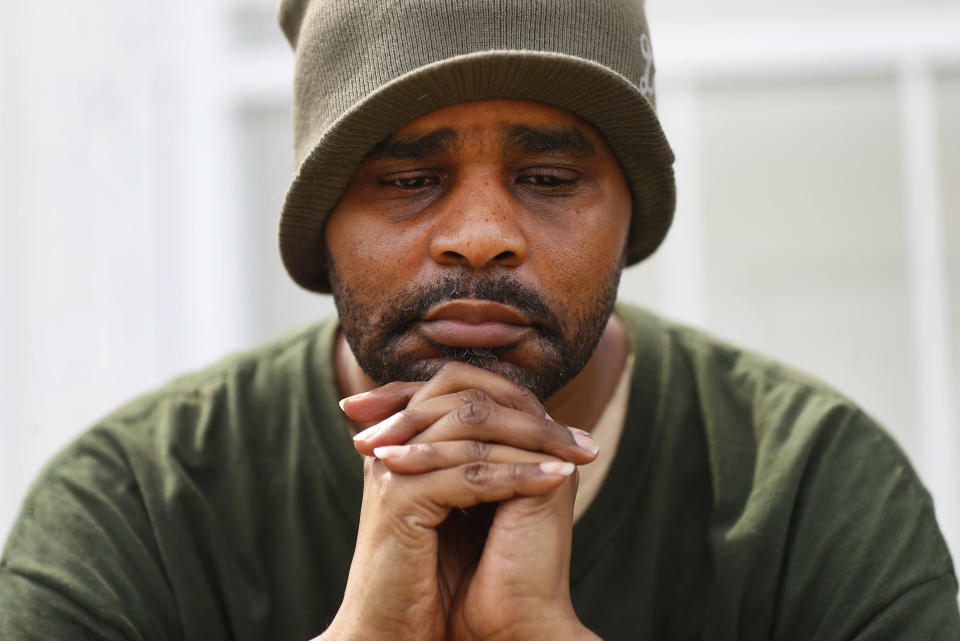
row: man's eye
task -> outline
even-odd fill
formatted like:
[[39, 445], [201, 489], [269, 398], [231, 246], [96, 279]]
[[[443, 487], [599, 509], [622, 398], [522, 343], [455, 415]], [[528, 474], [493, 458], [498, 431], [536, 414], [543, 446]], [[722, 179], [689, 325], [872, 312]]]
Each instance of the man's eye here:
[[557, 187], [574, 185], [575, 178], [567, 178], [549, 174], [536, 174], [534, 175], [523, 176], [519, 179], [528, 184], [538, 187]]
[[383, 184], [407, 190], [421, 189], [435, 184], [436, 180], [433, 176], [413, 176], [411, 177], [405, 177], [395, 178], [390, 180], [382, 181]]

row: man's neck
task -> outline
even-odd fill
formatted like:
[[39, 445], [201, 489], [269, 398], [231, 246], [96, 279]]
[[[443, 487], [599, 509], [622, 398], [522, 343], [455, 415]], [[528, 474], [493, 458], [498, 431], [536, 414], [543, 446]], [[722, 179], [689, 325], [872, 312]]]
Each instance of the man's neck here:
[[579, 374], [544, 404], [547, 411], [554, 419], [562, 423], [588, 431], [592, 430], [607, 404], [623, 371], [629, 347], [629, 341], [625, 325], [617, 315], [613, 314], [610, 318], [593, 355]]
[[[556, 421], [588, 431], [592, 430], [607, 404], [623, 371], [629, 346], [626, 328], [618, 316], [613, 313], [592, 356], [581, 372], [544, 404], [547, 411]], [[342, 398], [374, 389], [378, 385], [363, 373], [341, 330], [337, 337], [334, 353], [335, 376], [338, 389]]]

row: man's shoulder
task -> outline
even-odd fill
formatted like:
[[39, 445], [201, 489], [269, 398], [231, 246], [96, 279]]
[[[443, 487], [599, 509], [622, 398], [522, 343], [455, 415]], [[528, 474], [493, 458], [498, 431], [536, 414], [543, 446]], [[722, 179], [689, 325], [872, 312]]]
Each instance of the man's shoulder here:
[[[183, 375], [127, 403], [85, 429], [47, 464], [34, 482], [24, 504], [21, 522], [37, 511], [37, 505], [63, 502], [64, 486], [86, 487], [85, 497], [75, 497], [86, 507], [96, 493], [95, 502], [106, 504], [130, 499], [137, 505], [154, 499], [157, 505], [168, 503], [172, 487], [181, 497], [191, 493], [211, 496], [230, 495], [230, 479], [267, 474], [270, 466], [296, 466], [300, 456], [314, 455], [326, 444], [317, 441], [350, 439], [342, 434], [329, 352], [337, 327], [336, 318], [288, 333], [246, 351], [238, 352], [198, 370]], [[316, 426], [330, 427], [331, 436], [325, 436]]]
[[693, 438], [702, 443], [703, 465], [709, 469], [715, 495], [734, 494], [741, 500], [767, 482], [779, 490], [785, 475], [792, 475], [795, 483], [816, 467], [819, 478], [835, 478], [869, 466], [876, 474], [901, 473], [928, 500], [905, 454], [883, 426], [846, 395], [820, 380], [770, 358], [636, 308], [624, 307], [620, 314], [631, 327], [636, 355], [634, 394], [656, 407], [649, 415], [654, 431], [666, 442], [685, 450]]
[[100, 426], [125, 425], [128, 429], [150, 425], [158, 412], [184, 411], [188, 408], [213, 407], [229, 403], [238, 404], [247, 410], [255, 410], [261, 405], [274, 406], [306, 394], [308, 390], [328, 387], [333, 383], [332, 372], [329, 366], [332, 342], [337, 326], [335, 318], [291, 331], [257, 346], [228, 355], [202, 368], [180, 375], [159, 387], [125, 403], [98, 422]]
[[[862, 414], [862, 410], [848, 397], [829, 384], [773, 358], [734, 344], [702, 330], [669, 320], [650, 312], [633, 306], [620, 304], [617, 311], [629, 326], [637, 359], [647, 367], [640, 373], [655, 376], [662, 400], [672, 400], [687, 404], [696, 403], [707, 412], [705, 419], [715, 421], [731, 414], [737, 416], [747, 413], [754, 423], [761, 426], [778, 417], [788, 422], [801, 407], [806, 408], [805, 418], [812, 419], [811, 411], [821, 415], [840, 414]], [[647, 385], [655, 384], [649, 379]]]
[[[718, 616], [735, 611], [747, 601], [761, 624], [795, 631], [798, 638], [821, 638], [823, 630], [836, 629], [840, 638], [856, 636], [850, 626], [873, 620], [879, 627], [890, 612], [909, 618], [912, 595], [936, 588], [942, 592], [931, 598], [952, 626], [956, 624], [955, 582], [951, 558], [936, 523], [932, 501], [902, 450], [885, 430], [853, 401], [823, 382], [771, 359], [644, 311], [625, 307], [618, 310], [631, 329], [640, 376], [633, 393], [654, 405], [648, 424], [638, 420], [637, 426], [651, 434], [645, 440], [659, 491], [667, 493], [680, 489], [667, 512], [677, 506], [686, 519], [699, 496], [708, 534], [710, 567], [722, 580], [716, 598]], [[824, 613], [820, 621], [810, 618], [809, 612]]]
[[360, 478], [359, 466], [338, 408], [329, 355], [337, 323], [331, 321], [291, 333], [181, 377], [129, 403], [90, 427], [46, 466], [27, 494], [0, 561], [0, 601], [18, 599], [32, 608], [65, 609], [92, 629], [124, 629], [136, 618], [139, 625], [164, 626], [158, 637], [171, 638], [182, 635], [180, 599], [191, 600], [191, 625], [210, 626], [223, 585], [244, 602], [256, 601], [257, 590], [270, 590], [278, 574], [266, 559], [288, 574], [321, 538], [342, 557], [356, 527]]
[[[196, 470], [219, 469], [229, 475], [258, 464], [258, 457], [275, 459], [288, 449], [287, 444], [336, 416], [336, 391], [330, 364], [330, 348], [337, 325], [335, 318], [285, 334], [256, 347], [229, 355], [210, 365], [178, 377], [156, 389], [131, 400], [87, 428], [48, 463], [33, 484], [26, 506], [66, 479], [92, 486], [134, 481], [139, 485], [183, 475], [192, 476]], [[229, 469], [222, 466], [224, 460], [232, 463]]]
[[688, 361], [692, 373], [699, 376], [712, 375], [725, 378], [729, 375], [738, 374], [747, 375], [738, 381], [745, 384], [758, 378], [793, 382], [798, 385], [826, 395], [841, 396], [837, 390], [816, 377], [797, 369], [774, 358], [719, 337], [705, 330], [674, 321], [642, 308], [630, 304], [618, 303], [617, 312], [626, 322], [636, 343], [635, 347], [644, 345], [649, 346], [655, 341], [659, 343], [658, 355], [667, 358], [682, 358]]

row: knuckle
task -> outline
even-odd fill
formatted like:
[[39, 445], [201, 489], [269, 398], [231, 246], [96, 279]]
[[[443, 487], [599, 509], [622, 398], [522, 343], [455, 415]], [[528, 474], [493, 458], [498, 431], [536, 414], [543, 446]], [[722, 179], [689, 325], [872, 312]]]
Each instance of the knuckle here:
[[416, 418], [418, 413], [416, 408], [408, 406], [400, 410], [396, 413], [400, 421], [401, 420], [411, 420]]
[[463, 471], [463, 476], [467, 484], [475, 488], [482, 488], [488, 485], [491, 480], [490, 467], [485, 463], [478, 462], [465, 465]]
[[515, 409], [522, 409], [525, 407], [535, 407], [540, 408], [541, 412], [543, 411], [541, 403], [531, 389], [523, 386], [517, 386], [519, 401]]
[[485, 422], [489, 417], [492, 411], [492, 404], [488, 402], [473, 401], [460, 406], [457, 410], [456, 415], [457, 420], [464, 424], [476, 424]]
[[[545, 418], [540, 417], [536, 424], [537, 425], [535, 437], [537, 446], [541, 448], [551, 442], [555, 437], [557, 432], [555, 424]], [[567, 440], [572, 440], [572, 436], [569, 435]]]
[[441, 456], [441, 449], [438, 443], [434, 442], [428, 442], [426, 443], [419, 443], [412, 446], [414, 451], [428, 458], [432, 459]]
[[389, 427], [386, 431], [393, 431], [400, 427], [406, 429], [412, 425], [419, 425], [421, 413], [417, 408], [408, 406], [395, 414], [393, 419], [389, 423]]
[[488, 402], [491, 400], [489, 395], [485, 391], [474, 388], [472, 389], [463, 390], [457, 393], [457, 398], [464, 403], [479, 402]]
[[378, 484], [381, 494], [385, 496], [389, 496], [394, 493], [395, 493], [397, 484], [395, 475], [391, 473], [385, 466], [382, 471], [378, 475]]
[[504, 472], [506, 477], [512, 482], [520, 481], [524, 476], [525, 467], [518, 463], [510, 463], [506, 465]]
[[364, 491], [365, 502], [368, 496], [374, 498], [377, 504], [384, 504], [392, 502], [396, 499], [398, 492], [398, 478], [384, 467], [375, 472], [372, 476], [365, 480]]
[[479, 461], [489, 461], [491, 454], [491, 447], [487, 442], [473, 440], [467, 442], [468, 455], [471, 459]]

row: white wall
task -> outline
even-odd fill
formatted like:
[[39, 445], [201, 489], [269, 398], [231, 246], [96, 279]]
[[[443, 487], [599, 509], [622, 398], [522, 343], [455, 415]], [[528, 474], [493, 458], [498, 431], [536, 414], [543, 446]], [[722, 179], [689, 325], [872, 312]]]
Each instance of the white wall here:
[[[3, 58], [0, 163], [0, 377], [0, 535], [4, 538], [28, 484], [44, 462], [85, 427], [123, 401], [185, 370], [262, 339], [281, 324], [263, 328], [254, 317], [264, 304], [246, 280], [252, 231], [258, 233], [257, 259], [269, 263], [273, 221], [261, 226], [237, 202], [246, 177], [236, 162], [241, 145], [232, 115], [240, 107], [232, 102], [224, 78], [228, 16], [217, 4], [176, 0], [155, 4], [100, 0], [83, 5], [55, 0], [49, 3], [6, 3], [3, 8]], [[274, 167], [275, 177], [289, 174], [289, 153]]]
[[[842, 2], [653, 0], [649, 3], [658, 59], [661, 114], [678, 156], [680, 204], [676, 226], [659, 255], [626, 273], [621, 295], [798, 365], [845, 390], [885, 423], [907, 450], [932, 490], [953, 550], [960, 549], [960, 504], [957, 493], [960, 344], [960, 100], [960, 55], [954, 42], [960, 20], [957, 2]], [[273, 0], [226, 3], [171, 0], [161, 5], [97, 0], [80, 5], [53, 0], [44, 4], [5, 3], [0, 16], [0, 404], [0, 536], [5, 536], [29, 481], [46, 459], [86, 426], [127, 398], [180, 372], [330, 312], [330, 300], [301, 292], [285, 277], [276, 255], [275, 218], [290, 172], [288, 99], [291, 57], [273, 24]]]

